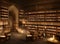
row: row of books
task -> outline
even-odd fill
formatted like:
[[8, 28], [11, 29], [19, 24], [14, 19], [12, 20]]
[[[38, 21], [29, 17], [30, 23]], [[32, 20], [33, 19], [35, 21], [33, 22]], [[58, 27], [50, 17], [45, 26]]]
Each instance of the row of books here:
[[7, 6], [9, 5], [4, 5], [6, 4], [2, 2], [1, 4], [2, 4], [0, 7], [0, 30], [4, 30], [9, 29], [9, 23], [8, 18], [9, 12], [8, 11], [8, 7]]
[[45, 11], [33, 12], [26, 12], [25, 15], [21, 15], [20, 13], [19, 18], [19, 23], [20, 21], [20, 20], [25, 19], [26, 21], [27, 22], [22, 25], [25, 25], [25, 28], [26, 26], [28, 30], [36, 30], [38, 32], [43, 32], [45, 30], [47, 34], [55, 34], [60, 31], [60, 27], [59, 29], [60, 23], [60, 11], [59, 10], [55, 11], [51, 11], [53, 10], [49, 11]]

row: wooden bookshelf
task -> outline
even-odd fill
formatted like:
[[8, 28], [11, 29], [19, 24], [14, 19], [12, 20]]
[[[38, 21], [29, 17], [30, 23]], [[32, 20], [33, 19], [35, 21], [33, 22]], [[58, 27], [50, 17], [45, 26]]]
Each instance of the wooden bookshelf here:
[[8, 30], [10, 30], [9, 23], [9, 15], [8, 6], [11, 5], [7, 2], [2, 0], [3, 1], [0, 1], [1, 2], [0, 5], [0, 22], [2, 22], [2, 24], [0, 24], [1, 27], [0, 28], [2, 27], [2, 29], [4, 33]]
[[[35, 31], [40, 32], [41, 35], [44, 31], [45, 30], [45, 32], [48, 36], [50, 34], [54, 35], [58, 32], [60, 32], [60, 27], [59, 29], [60, 25], [60, 14], [59, 16], [60, 13], [55, 10], [52, 10], [48, 11], [50, 10], [46, 11], [37, 11], [33, 12], [31, 9], [31, 12], [27, 12], [24, 14], [20, 16], [19, 17], [26, 20], [26, 23], [21, 25], [25, 25], [25, 28], [26, 26], [28, 30], [37, 30]], [[20, 18], [20, 20], [21, 20], [21, 19]], [[20, 21], [19, 20], [19, 22], [20, 22]], [[46, 27], [47, 28], [45, 28], [45, 27]]]

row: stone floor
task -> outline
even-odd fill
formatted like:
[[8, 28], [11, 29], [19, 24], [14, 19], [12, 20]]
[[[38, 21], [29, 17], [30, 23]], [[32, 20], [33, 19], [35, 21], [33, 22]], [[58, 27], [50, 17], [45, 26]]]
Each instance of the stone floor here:
[[[2, 42], [0, 42], [0, 44], [53, 44], [55, 43], [51, 43], [44, 40], [37, 40], [33, 41], [21, 40], [19, 34], [15, 33], [13, 34], [11, 35], [13, 35], [10, 40]], [[18, 36], [17, 37], [17, 35], [18, 35]]]

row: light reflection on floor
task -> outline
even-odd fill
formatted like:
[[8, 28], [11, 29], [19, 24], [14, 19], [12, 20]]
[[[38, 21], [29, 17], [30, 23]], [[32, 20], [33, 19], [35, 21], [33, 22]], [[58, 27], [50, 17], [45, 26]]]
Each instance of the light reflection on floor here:
[[[43, 39], [32, 41], [21, 40], [21, 37], [22, 35], [19, 34], [15, 32], [16, 33], [11, 34], [13, 35], [10, 40], [6, 41], [2, 43], [0, 43], [1, 44], [55, 44], [53, 43], [45, 41], [45, 39]], [[22, 37], [22, 38], [23, 38], [24, 37]]]

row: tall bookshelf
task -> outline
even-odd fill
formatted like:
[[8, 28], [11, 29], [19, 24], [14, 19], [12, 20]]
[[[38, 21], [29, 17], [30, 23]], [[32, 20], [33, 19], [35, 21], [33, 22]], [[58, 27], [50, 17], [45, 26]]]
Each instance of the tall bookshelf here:
[[25, 22], [27, 23], [23, 24], [28, 30], [34, 30], [38, 32], [40, 32], [40, 34], [43, 33], [44, 29], [45, 31], [45, 32], [47, 35], [52, 34], [50, 35], [54, 35], [58, 32], [60, 32], [60, 27], [59, 29], [60, 25], [60, 20], [59, 22], [60, 18], [60, 14], [59, 16], [60, 13], [58, 11], [54, 10], [46, 10], [48, 11], [43, 11], [39, 12], [41, 11], [35, 12], [26, 12], [26, 13], [22, 15], [22, 17], [21, 16], [19, 17], [24, 19], [27, 21]]
[[[9, 11], [8, 11], [8, 6], [9, 6], [8, 2], [5, 1], [1, 1], [1, 3], [0, 3], [0, 22], [2, 22], [2, 24], [0, 24], [1, 27], [0, 27], [2, 31], [3, 30], [3, 33], [7, 33], [7, 32], [10, 32], [10, 27], [9, 27]], [[2, 28], [1, 28], [2, 27]]]

